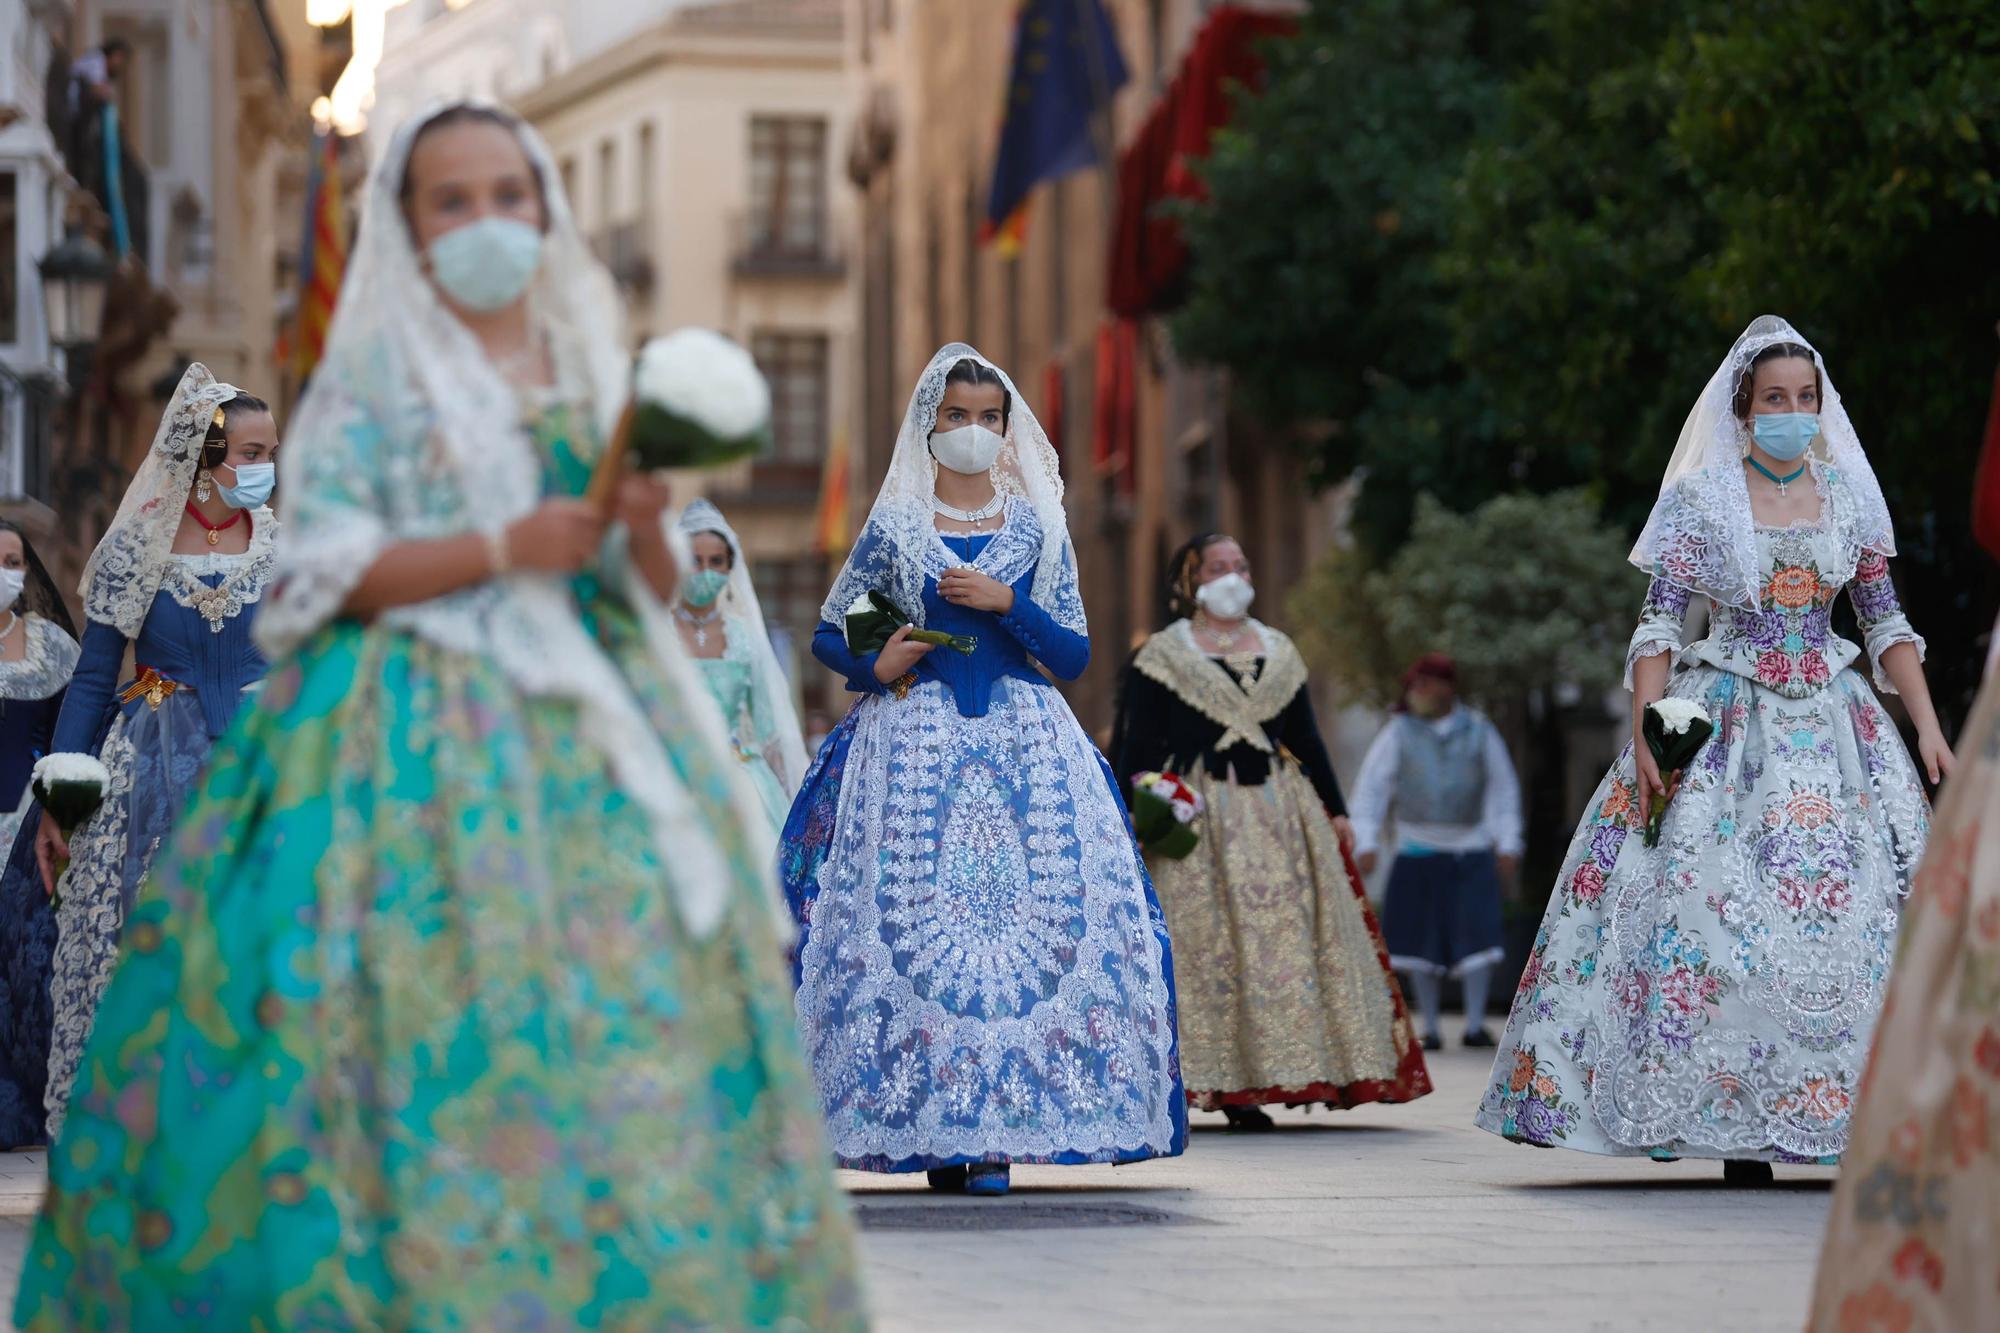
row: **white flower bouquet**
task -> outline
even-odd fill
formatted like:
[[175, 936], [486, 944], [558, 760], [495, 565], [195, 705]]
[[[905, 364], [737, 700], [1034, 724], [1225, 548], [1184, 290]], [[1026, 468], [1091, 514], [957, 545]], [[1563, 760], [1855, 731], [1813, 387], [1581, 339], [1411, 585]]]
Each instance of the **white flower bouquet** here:
[[1712, 720], [1699, 704], [1687, 699], [1666, 698], [1647, 705], [1641, 723], [1642, 736], [1658, 767], [1666, 791], [1653, 805], [1648, 817], [1644, 837], [1646, 847], [1656, 847], [1659, 842], [1667, 805], [1683, 771], [1693, 762], [1715, 731]]
[[769, 387], [750, 354], [738, 344], [712, 330], [689, 327], [648, 341], [640, 351], [633, 374], [633, 392], [591, 485], [591, 496], [607, 504], [612, 485], [630, 457], [641, 470], [712, 468], [751, 458], [767, 450], [771, 441], [771, 399]]
[[[55, 753], [38, 760], [31, 773], [31, 789], [46, 818], [52, 819], [66, 839], [99, 808], [110, 785], [110, 772], [97, 757], [81, 753]], [[58, 883], [68, 863], [66, 858], [54, 871]], [[53, 900], [55, 906], [61, 907], [58, 895]]]

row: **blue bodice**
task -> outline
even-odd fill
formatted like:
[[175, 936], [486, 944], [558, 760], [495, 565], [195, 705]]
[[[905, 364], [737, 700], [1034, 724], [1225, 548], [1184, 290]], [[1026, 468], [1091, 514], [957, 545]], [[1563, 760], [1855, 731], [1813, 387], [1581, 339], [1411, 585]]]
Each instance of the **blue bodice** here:
[[[1089, 637], [1065, 629], [1030, 599], [1035, 570], [1031, 567], [1011, 584], [1015, 594], [1013, 607], [1005, 617], [948, 603], [939, 595], [936, 579], [926, 576], [924, 587], [925, 628], [978, 638], [977, 648], [970, 656], [940, 646], [921, 659], [913, 670], [921, 680], [939, 680], [951, 692], [961, 716], [982, 717], [988, 713], [994, 682], [1006, 678], [1036, 681], [1044, 679], [1031, 663], [1031, 658], [1062, 680], [1075, 680], [1089, 664]], [[859, 655], [848, 650], [843, 627], [822, 621], [815, 634], [813, 649], [816, 659], [847, 678], [849, 688], [858, 693], [884, 693], [888, 689], [874, 678], [875, 654]], [[992, 534], [940, 534], [946, 545], [969, 566], [994, 538]]]
[[[243, 690], [263, 678], [268, 665], [252, 639], [251, 630], [263, 586], [222, 588], [229, 571], [207, 572], [195, 563], [177, 592], [172, 579], [163, 584], [133, 646], [134, 674], [149, 668], [197, 696], [211, 737], [221, 736], [243, 701]], [[123, 671], [127, 640], [115, 627], [91, 620], [82, 640], [82, 655], [56, 727], [53, 749], [59, 752], [89, 752], [114, 709], [129, 712], [147, 706], [143, 698], [120, 704], [121, 685], [131, 680]], [[187, 583], [236, 594], [202, 606], [186, 604], [181, 597]], [[200, 561], [220, 562], [223, 557], [195, 557]]]

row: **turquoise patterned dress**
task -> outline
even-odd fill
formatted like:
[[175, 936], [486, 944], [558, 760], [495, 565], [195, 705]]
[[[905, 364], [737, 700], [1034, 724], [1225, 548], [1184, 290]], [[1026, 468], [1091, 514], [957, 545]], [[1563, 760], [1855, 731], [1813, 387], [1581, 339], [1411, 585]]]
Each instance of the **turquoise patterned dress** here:
[[[796, 1038], [781, 944], [764, 905], [738, 893], [714, 934], [697, 939], [680, 924], [672, 881], [640, 810], [613, 784], [604, 758], [578, 741], [575, 705], [522, 692], [491, 663], [389, 625], [335, 620], [274, 669], [261, 697], [226, 735], [128, 923], [124, 955], [97, 1014], [25, 1267], [16, 1316], [27, 1329], [855, 1329], [864, 1326], [852, 1240]], [[591, 573], [572, 581], [578, 613], [638, 697], [744, 884], [758, 882], [739, 822], [726, 815], [729, 758], [694, 737], [629, 608]], [[581, 494], [589, 472], [560, 408], [536, 429], [551, 491]]]
[[768, 742], [769, 721], [755, 716], [754, 667], [747, 651], [738, 651], [745, 637], [726, 621], [730, 642], [722, 657], [695, 659], [707, 686], [717, 703], [767, 819], [771, 848], [775, 848], [792, 803], [762, 747]]

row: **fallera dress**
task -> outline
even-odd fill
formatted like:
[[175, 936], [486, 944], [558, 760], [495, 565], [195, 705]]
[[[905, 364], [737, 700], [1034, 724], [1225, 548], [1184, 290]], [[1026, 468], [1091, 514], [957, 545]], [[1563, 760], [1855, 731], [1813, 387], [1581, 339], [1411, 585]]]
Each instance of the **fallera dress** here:
[[[125, 951], [86, 1051], [21, 1287], [16, 1315], [27, 1329], [857, 1329], [863, 1326], [850, 1234], [797, 1048], [782, 950], [768, 905], [738, 894], [711, 935], [696, 937], [676, 913], [673, 879], [638, 806], [617, 787], [568, 698], [526, 693], [492, 661], [385, 616], [367, 625], [334, 618], [279, 662], [257, 705], [223, 739], [125, 929]], [[591, 570], [568, 581], [570, 603], [664, 742], [676, 776], [701, 804], [729, 872], [754, 885], [758, 875], [730, 807], [728, 760], [687, 730], [691, 711], [656, 662], [613, 578]], [[327, 447], [288, 479], [299, 527], [311, 534], [356, 517], [424, 448], [422, 422], [383, 422], [356, 406]], [[533, 416], [546, 494], [581, 495], [595, 449], [576, 412], [554, 403]]]
[[46, 1143], [45, 1095], [52, 1024], [49, 996], [50, 970], [56, 942], [55, 913], [36, 867], [33, 846], [40, 815], [28, 787], [35, 760], [49, 752], [56, 720], [79, 655], [78, 645], [62, 628], [37, 614], [21, 616], [26, 639], [22, 660], [0, 663], [0, 804], [14, 801], [14, 813], [0, 817], [0, 847], [16, 849], [24, 860], [0, 875], [0, 1151]]
[[1662, 498], [1665, 538], [1629, 660], [1671, 650], [1679, 662], [1667, 695], [1700, 703], [1717, 727], [1669, 806], [1659, 847], [1643, 845], [1629, 745], [1595, 794], [1576, 833], [1522, 978], [1476, 1123], [1518, 1142], [1604, 1153], [1833, 1163], [1846, 1148], [1855, 1096], [1883, 998], [1909, 875], [1925, 849], [1931, 815], [1919, 776], [1893, 723], [1854, 665], [1865, 650], [1833, 633], [1833, 601], [1848, 591], [1882, 690], [1881, 655], [1895, 644], [1922, 643], [1899, 608], [1885, 558], [1858, 539], [1853, 495], [1835, 466], [1813, 462], [1823, 506], [1819, 522], [1754, 531], [1760, 582], [1754, 609], [1711, 600], [1707, 637], [1682, 646], [1690, 572], [1705, 556], [1712, 519], [1683, 509], [1717, 488], [1700, 474]]
[[1346, 808], [1313, 714], [1305, 664], [1288, 636], [1257, 623], [1261, 652], [1213, 658], [1195, 643], [1189, 622], [1181, 619], [1148, 640], [1125, 673], [1112, 749], [1113, 765], [1126, 791], [1141, 771], [1171, 771], [1203, 797], [1198, 844], [1183, 860], [1148, 857], [1175, 948], [1181, 1061], [1190, 1099], [1200, 1108], [1318, 1102], [1334, 1108], [1413, 1100], [1431, 1091], [1430, 1081], [1375, 919], [1331, 821]]
[[[1159, 907], [1110, 769], [1032, 658], [1063, 679], [1079, 675], [1089, 656], [1088, 636], [1059, 622], [1032, 594], [1044, 537], [1034, 504], [1010, 495], [998, 533], [948, 536], [929, 528], [929, 505], [893, 528], [870, 521], [849, 561], [850, 570], [901, 571], [921, 588], [926, 626], [979, 640], [971, 656], [940, 648], [920, 660], [905, 698], [875, 681], [872, 656], [853, 655], [834, 623], [819, 626], [813, 652], [864, 696], [824, 743], [790, 812], [781, 851], [784, 886], [800, 923], [798, 1017], [839, 1162], [861, 1170], [903, 1172], [985, 1161], [1037, 1163], [1133, 1162], [1183, 1151], [1187, 1113], [1176, 1048], [1172, 952]], [[954, 605], [938, 596], [937, 575], [968, 564], [1014, 588], [1014, 607], [1005, 617]], [[1067, 562], [1060, 601], [1082, 607]]]

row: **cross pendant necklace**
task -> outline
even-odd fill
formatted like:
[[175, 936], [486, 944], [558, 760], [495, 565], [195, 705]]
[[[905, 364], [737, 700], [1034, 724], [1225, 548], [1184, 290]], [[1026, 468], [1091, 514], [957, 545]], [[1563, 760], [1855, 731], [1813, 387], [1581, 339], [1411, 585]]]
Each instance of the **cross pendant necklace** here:
[[1780, 477], [1764, 466], [1759, 460], [1753, 456], [1746, 458], [1752, 467], [1776, 485], [1780, 498], [1784, 498], [1788, 493], [1788, 486], [1806, 472], [1808, 466], [1802, 462], [1798, 468], [1788, 476]]
[[675, 614], [684, 623], [693, 627], [696, 650], [706, 649], [708, 640], [708, 626], [714, 623], [721, 613], [719, 608], [702, 617], [697, 617], [682, 607], [675, 607]]

